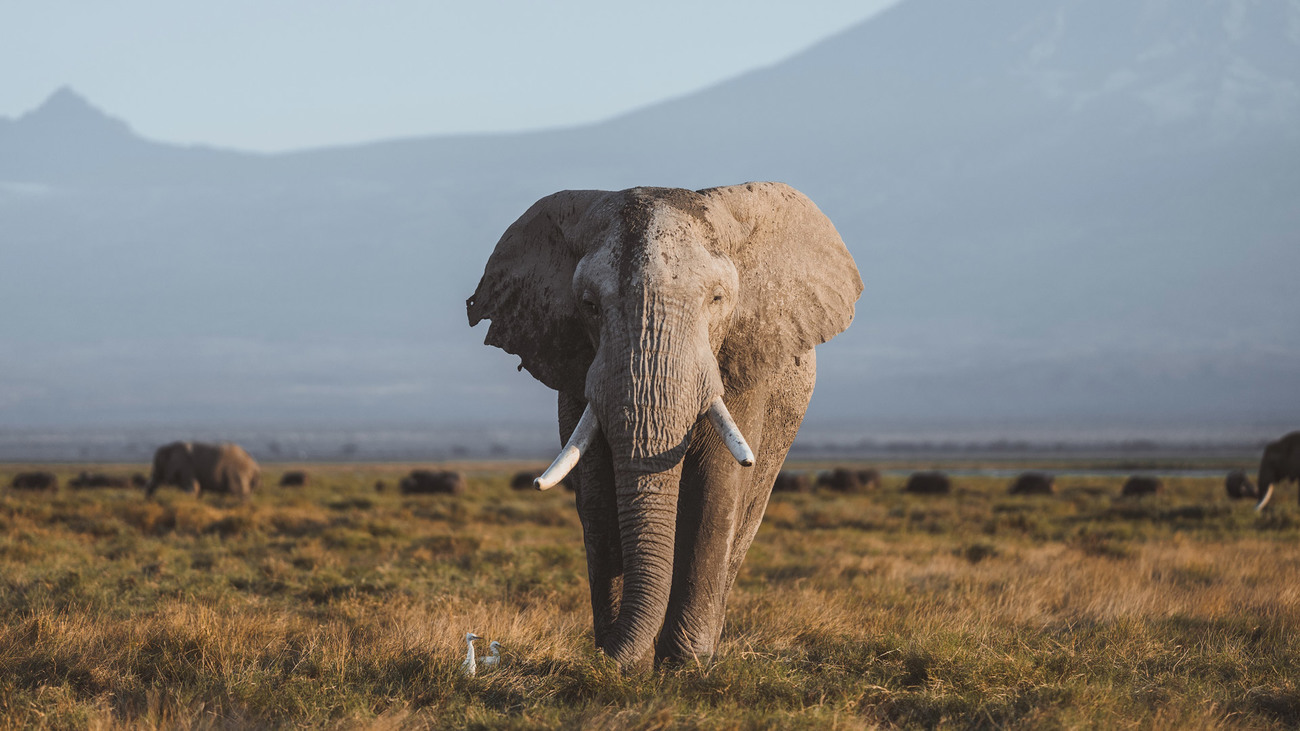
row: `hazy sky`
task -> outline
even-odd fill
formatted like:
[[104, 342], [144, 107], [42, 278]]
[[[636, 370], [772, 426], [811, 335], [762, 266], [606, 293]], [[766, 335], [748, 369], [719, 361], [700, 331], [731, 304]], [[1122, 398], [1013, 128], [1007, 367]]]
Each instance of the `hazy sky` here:
[[110, 3], [44, 0], [37, 3], [7, 3], [0, 11], [0, 115], [14, 117], [34, 107], [59, 86], [70, 85], [107, 112], [124, 119], [145, 137], [179, 143], [197, 142], [254, 150], [280, 150], [421, 134], [532, 129], [594, 121], [715, 83], [750, 69], [774, 63], [893, 4], [897, 0], [824, 0], [796, 4], [783, 0], [661, 0], [636, 4], [599, 0], [485, 0], [481, 2], [318, 0], [230, 0], [220, 3], [166, 3], [153, 0], [120, 0]]

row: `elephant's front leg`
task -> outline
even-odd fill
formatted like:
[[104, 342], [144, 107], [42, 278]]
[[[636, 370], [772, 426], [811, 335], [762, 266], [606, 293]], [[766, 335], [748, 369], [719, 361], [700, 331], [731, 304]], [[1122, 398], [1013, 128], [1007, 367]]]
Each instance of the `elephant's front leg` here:
[[809, 349], [770, 380], [771, 386], [728, 399], [728, 405], [756, 454], [755, 467], [740, 468], [707, 422], [697, 425], [682, 481], [672, 597], [657, 651], [658, 659], [683, 660], [708, 658], [716, 651], [724, 624], [727, 599], [742, 562], [760, 526], [773, 483], [792, 444], [810, 400], [815, 380], [815, 356]]
[[[679, 496], [674, 555], [673, 582], [665, 622], [657, 644], [657, 660], [684, 661], [708, 659], [714, 653], [721, 628], [730, 581], [731, 556], [736, 536], [743, 530], [741, 509], [746, 502], [744, 492], [754, 471], [765, 469], [761, 457], [754, 467], [742, 467], [723, 443], [710, 422], [705, 418], [696, 423], [683, 467]], [[729, 394], [725, 399], [732, 416], [756, 454], [762, 454], [765, 394], [760, 391], [741, 395]]]
[[[574, 480], [578, 513], [583, 526], [593, 618], [593, 626], [596, 648], [603, 648], [605, 639], [617, 616], [622, 589], [623, 566], [617, 509], [614, 490], [614, 472], [610, 450], [604, 439], [595, 439], [571, 475]], [[586, 405], [583, 400], [561, 393], [559, 397], [559, 422], [562, 443], [567, 443]]]

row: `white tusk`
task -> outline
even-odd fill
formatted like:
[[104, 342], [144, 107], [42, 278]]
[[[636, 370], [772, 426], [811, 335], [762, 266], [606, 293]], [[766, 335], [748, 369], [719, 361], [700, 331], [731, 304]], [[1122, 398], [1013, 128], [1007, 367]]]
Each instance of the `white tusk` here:
[[708, 417], [730, 451], [738, 462], [743, 466], [748, 467], [754, 465], [754, 455], [740, 430], [732, 418], [720, 395], [712, 401], [708, 409]]
[[1272, 483], [1270, 483], [1265, 490], [1264, 494], [1259, 500], [1255, 508], [1257, 512], [1262, 511], [1267, 505], [1273, 495], [1274, 487]]
[[567, 476], [577, 463], [599, 429], [599, 423], [590, 404], [588, 404], [568, 441], [560, 453], [544, 473], [534, 480], [534, 487], [538, 490], [546, 490], [556, 485]]

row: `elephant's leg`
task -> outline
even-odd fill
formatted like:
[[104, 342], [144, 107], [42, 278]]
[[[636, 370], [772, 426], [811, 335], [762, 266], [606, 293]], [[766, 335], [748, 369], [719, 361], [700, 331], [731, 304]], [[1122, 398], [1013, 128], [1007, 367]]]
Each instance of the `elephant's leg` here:
[[[743, 492], [737, 531], [731, 551], [731, 564], [728, 569], [727, 592], [731, 589], [743, 560], [761, 524], [774, 482], [794, 441], [810, 401], [815, 384], [816, 362], [814, 350], [810, 349], [795, 360], [771, 382], [772, 388], [767, 398], [763, 445], [756, 457], [756, 466], [750, 483]], [[718, 621], [718, 632], [722, 630], [722, 622]]]
[[754, 468], [740, 468], [726, 449], [710, 440], [711, 426], [706, 425], [687, 460], [698, 459], [698, 467], [688, 462], [679, 501], [678, 539], [673, 593], [657, 657], [681, 660], [711, 656], [716, 650], [724, 624], [727, 598], [745, 556], [759, 528], [774, 481], [793, 442], [809, 402], [815, 380], [815, 356], [810, 349], [769, 381], [769, 389], [755, 392], [731, 411], [757, 454]]
[[[681, 488], [679, 492], [672, 589], [665, 621], [656, 649], [658, 660], [682, 661], [706, 659], [714, 653], [726, 604], [732, 548], [741, 529], [741, 507], [748, 502], [742, 492], [750, 482], [751, 471], [764, 469], [761, 456], [752, 468], [741, 467], [707, 419], [702, 419], [695, 426], [683, 468]], [[728, 394], [726, 398], [729, 411], [757, 456], [764, 453], [762, 446], [766, 440], [763, 423], [766, 407], [766, 388], [746, 394]]]
[[[583, 526], [593, 618], [593, 626], [596, 648], [603, 648], [605, 639], [617, 616], [622, 590], [622, 552], [617, 507], [615, 499], [612, 457], [604, 438], [593, 441], [573, 472], [578, 513]], [[566, 444], [587, 404], [583, 400], [561, 393], [558, 407], [561, 441]]]

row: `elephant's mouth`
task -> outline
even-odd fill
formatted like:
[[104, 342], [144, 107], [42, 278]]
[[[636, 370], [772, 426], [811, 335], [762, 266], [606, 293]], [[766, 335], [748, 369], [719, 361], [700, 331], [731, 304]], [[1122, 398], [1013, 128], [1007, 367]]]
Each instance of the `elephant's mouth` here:
[[[588, 404], [572, 434], [560, 453], [544, 473], [534, 480], [534, 487], [538, 490], [547, 490], [562, 481], [578, 463], [584, 451], [588, 448], [600, 429], [599, 421], [592, 406]], [[708, 418], [737, 462], [748, 468], [754, 464], [754, 455], [743, 435], [731, 416], [721, 397], [714, 398], [706, 411]]]

